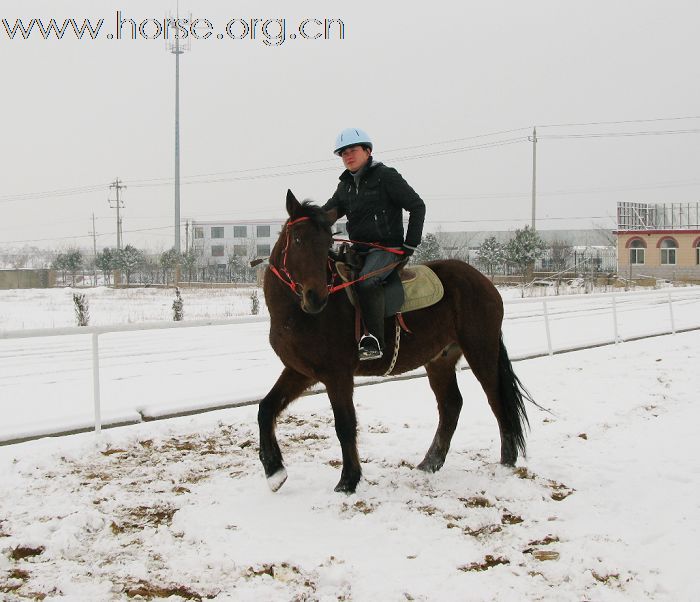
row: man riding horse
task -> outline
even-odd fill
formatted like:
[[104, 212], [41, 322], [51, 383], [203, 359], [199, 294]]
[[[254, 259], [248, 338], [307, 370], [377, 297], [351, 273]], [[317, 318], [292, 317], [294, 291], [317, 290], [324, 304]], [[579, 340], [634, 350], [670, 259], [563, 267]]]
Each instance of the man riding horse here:
[[[364, 263], [359, 275], [360, 280], [355, 286], [367, 334], [363, 335], [359, 342], [359, 360], [372, 360], [381, 358], [385, 347], [384, 336], [384, 283], [393, 270], [389, 266], [407, 261], [421, 242], [425, 213], [425, 205], [421, 198], [395, 169], [373, 160], [372, 153], [373, 145], [367, 133], [360, 129], [347, 128], [338, 135], [333, 152], [341, 158], [346, 169], [339, 177], [340, 182], [334, 194], [324, 206], [332, 223], [347, 215], [347, 230], [354, 249], [364, 255]], [[409, 213], [408, 227], [404, 238], [403, 209]], [[374, 275], [363, 279], [370, 272]]]

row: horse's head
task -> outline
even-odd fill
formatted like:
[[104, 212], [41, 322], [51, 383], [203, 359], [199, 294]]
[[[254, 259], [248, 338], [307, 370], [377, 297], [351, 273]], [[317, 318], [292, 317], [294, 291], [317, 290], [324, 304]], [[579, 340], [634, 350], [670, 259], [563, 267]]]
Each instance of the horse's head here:
[[324, 209], [307, 201], [300, 203], [291, 192], [287, 191], [286, 207], [289, 217], [272, 252], [270, 263], [277, 276], [301, 297], [301, 309], [307, 313], [314, 314], [321, 312], [327, 304], [329, 292], [327, 279], [328, 261], [328, 252], [332, 243], [332, 235], [330, 223]]

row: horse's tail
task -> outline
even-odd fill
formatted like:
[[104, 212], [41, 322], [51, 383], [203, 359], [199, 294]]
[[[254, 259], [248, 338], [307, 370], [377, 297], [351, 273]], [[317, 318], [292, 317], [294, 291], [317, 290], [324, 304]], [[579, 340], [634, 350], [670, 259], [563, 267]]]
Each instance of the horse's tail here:
[[534, 403], [533, 399], [514, 372], [501, 333], [499, 343], [498, 374], [502, 414], [501, 419], [502, 437], [502, 463], [514, 465], [519, 451], [525, 458], [526, 450], [525, 431], [529, 426], [524, 400]]

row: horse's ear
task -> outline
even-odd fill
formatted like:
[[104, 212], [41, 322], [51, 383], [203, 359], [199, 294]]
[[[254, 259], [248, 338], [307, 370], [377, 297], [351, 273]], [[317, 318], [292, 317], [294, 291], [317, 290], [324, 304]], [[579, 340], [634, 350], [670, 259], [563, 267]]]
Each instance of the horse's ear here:
[[288, 189], [286, 199], [286, 209], [290, 217], [292, 217], [298, 212], [301, 207], [301, 205], [296, 198], [290, 189]]

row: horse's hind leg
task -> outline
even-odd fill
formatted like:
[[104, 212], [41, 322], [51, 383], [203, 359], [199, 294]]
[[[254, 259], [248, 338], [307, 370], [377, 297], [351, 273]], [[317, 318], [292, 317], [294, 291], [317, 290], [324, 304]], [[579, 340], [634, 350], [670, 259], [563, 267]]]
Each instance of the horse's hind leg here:
[[463, 351], [472, 371], [480, 383], [487, 397], [489, 404], [498, 423], [501, 442], [501, 463], [511, 466], [515, 465], [519, 452], [525, 455], [525, 435], [524, 430], [528, 423], [522, 397], [529, 398], [512, 369], [508, 355], [500, 334], [489, 335], [484, 334], [479, 342], [470, 344], [468, 340], [461, 341]]
[[263, 400], [259, 403], [258, 420], [260, 435], [260, 445], [259, 456], [264, 468], [268, 483], [272, 491], [276, 491], [286, 482], [287, 474], [282, 461], [282, 455], [276, 438], [275, 431], [276, 420], [280, 413], [305, 390], [313, 384], [314, 380], [289, 368], [285, 368], [273, 387]]
[[461, 350], [455, 345], [449, 347], [439, 356], [425, 365], [430, 385], [436, 397], [439, 414], [439, 423], [432, 443], [422, 462], [418, 465], [419, 469], [428, 472], [437, 472], [443, 465], [450, 446], [451, 440], [457, 425], [462, 406], [462, 397], [458, 387], [455, 369], [456, 364], [461, 356]]

